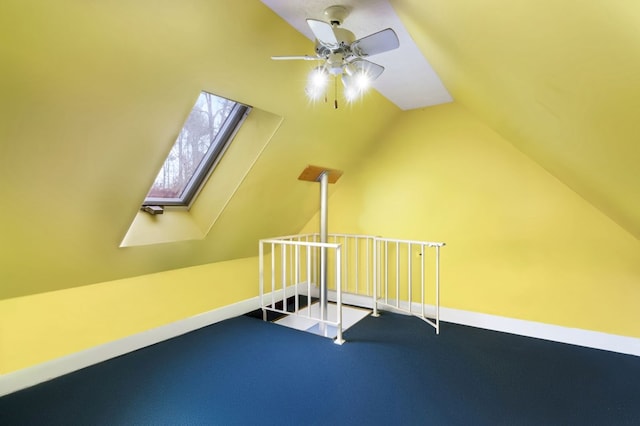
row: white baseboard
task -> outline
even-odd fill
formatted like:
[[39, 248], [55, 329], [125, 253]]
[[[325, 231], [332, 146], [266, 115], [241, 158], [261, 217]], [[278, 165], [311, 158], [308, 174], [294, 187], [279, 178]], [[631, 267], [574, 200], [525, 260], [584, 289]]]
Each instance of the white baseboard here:
[[626, 354], [640, 356], [640, 338], [617, 335], [594, 331], [561, 326], [480, 313], [440, 307], [440, 319], [443, 321], [480, 328], [542, 339]]
[[[446, 322], [541, 339], [632, 355], [640, 356], [640, 338], [630, 337], [536, 322], [456, 309], [440, 307], [440, 320]], [[373, 309], [372, 297], [349, 294], [343, 294], [343, 303]], [[402, 309], [394, 309], [395, 300], [388, 300], [389, 305], [378, 304], [378, 309], [407, 315], [408, 304], [404, 301], [400, 303]], [[435, 305], [425, 305], [424, 309], [426, 317], [435, 318]], [[413, 302], [411, 306], [412, 312], [422, 312], [421, 304]], [[336, 291], [328, 291], [328, 300], [335, 301]]]
[[[640, 356], [640, 338], [616, 335], [600, 332], [542, 323], [456, 309], [440, 307], [440, 320], [446, 322], [529, 337], [536, 338], [626, 354]], [[401, 302], [401, 308], [406, 310], [400, 310], [394, 308], [395, 300], [389, 300], [390, 306], [379, 305], [378, 310], [386, 310], [403, 314], [407, 314], [408, 304]], [[424, 305], [425, 315], [430, 318], [435, 318], [436, 307], [432, 305]], [[413, 312], [421, 312], [422, 306], [418, 303], [412, 303], [411, 308]], [[371, 308], [372, 303], [369, 297], [366, 307]]]
[[0, 376], [0, 397], [81, 369], [178, 336], [218, 322], [244, 314], [260, 308], [259, 298], [255, 297], [230, 305], [142, 332], [120, 339], [52, 360], [30, 367]]
[[[260, 308], [260, 298], [256, 297], [230, 305], [101, 345], [17, 371], [0, 376], [0, 396], [6, 395], [69, 373], [181, 335], [223, 320], [238, 316]], [[440, 307], [440, 320], [447, 322], [581, 346], [640, 356], [640, 338], [629, 337], [547, 324], [455, 309]], [[343, 298], [343, 303], [372, 309], [372, 297], [345, 294]], [[435, 306], [425, 305], [425, 311], [428, 316], [435, 316]], [[299, 295], [308, 288], [303, 282], [299, 287]], [[412, 308], [416, 313], [421, 311], [420, 304], [414, 304]], [[276, 301], [282, 298], [282, 291], [273, 296]], [[329, 292], [328, 298], [335, 301], [335, 292]], [[390, 307], [379, 306], [380, 310], [395, 310]], [[264, 295], [264, 300], [271, 300], [271, 295]], [[286, 296], [291, 296], [289, 288]]]

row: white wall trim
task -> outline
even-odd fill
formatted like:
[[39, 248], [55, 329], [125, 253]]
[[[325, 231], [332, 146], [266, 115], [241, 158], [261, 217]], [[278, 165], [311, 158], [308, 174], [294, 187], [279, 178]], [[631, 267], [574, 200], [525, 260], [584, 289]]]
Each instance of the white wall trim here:
[[187, 333], [212, 324], [247, 313], [260, 308], [259, 296], [223, 307], [129, 336], [39, 364], [0, 376], [0, 396], [6, 395], [107, 360]]
[[[631, 355], [640, 356], [640, 338], [617, 335], [594, 331], [542, 323], [450, 308], [440, 307], [440, 321], [530, 337], [621, 353]], [[373, 309], [372, 297], [350, 294], [343, 294], [343, 303], [370, 309]], [[405, 301], [400, 303], [401, 309], [394, 309], [395, 300], [388, 300], [389, 305], [378, 304], [378, 309], [408, 315], [408, 305]], [[435, 318], [435, 306], [425, 304], [424, 308], [426, 316], [430, 318]], [[413, 302], [411, 308], [413, 312], [421, 312], [422, 308], [420, 304]], [[336, 301], [336, 291], [328, 291], [328, 298], [332, 301]], [[300, 292], [307, 291], [305, 286]]]
[[[259, 296], [136, 334], [30, 367], [0, 376], [0, 397], [113, 358], [181, 335], [218, 322], [247, 313], [260, 308]], [[640, 356], [640, 338], [629, 337], [498, 316], [449, 308], [440, 307], [440, 320], [447, 322], [530, 337], [633, 355]], [[372, 297], [344, 294], [343, 299], [344, 303], [372, 309]], [[435, 316], [435, 306], [425, 304], [425, 310], [429, 316]], [[413, 304], [412, 309], [416, 312], [421, 312], [420, 304]], [[305, 283], [299, 284], [300, 294], [307, 288]], [[380, 310], [397, 311], [392, 308], [379, 305]], [[282, 292], [276, 292], [275, 301], [282, 297]], [[271, 301], [271, 295], [264, 294], [264, 300]], [[329, 292], [329, 299], [333, 299], [335, 292]], [[286, 294], [291, 295], [288, 288]]]
[[[440, 307], [440, 321], [535, 338], [621, 353], [631, 355], [640, 356], [640, 338], [617, 335], [594, 331], [567, 327], [499, 316], [450, 308]], [[349, 294], [343, 294], [343, 303], [370, 309], [373, 308], [372, 297]], [[408, 303], [401, 302], [401, 309], [394, 309], [395, 300], [389, 300], [389, 305], [378, 304], [378, 309], [407, 315]], [[425, 305], [425, 315], [430, 318], [435, 318], [435, 305]], [[412, 312], [421, 312], [421, 304], [412, 302]], [[328, 298], [332, 301], [336, 300], [336, 291], [328, 291]]]
[[617, 335], [594, 331], [548, 324], [493, 315], [440, 307], [440, 320], [453, 323], [491, 330], [531, 337], [547, 340], [626, 354], [640, 356], [640, 338]]
[[[543, 323], [463, 310], [440, 307], [440, 321], [513, 334], [598, 349], [632, 355], [640, 356], [640, 338], [617, 335], [600, 332]], [[379, 303], [378, 309], [404, 314], [409, 314], [405, 311], [396, 309], [391, 306], [386, 306]], [[435, 305], [425, 305], [425, 314], [430, 318], [435, 318]], [[417, 303], [412, 303], [412, 312], [421, 312], [421, 305]], [[401, 303], [402, 309], [408, 309], [407, 303]], [[389, 300], [389, 305], [395, 305], [395, 300]], [[372, 307], [371, 302], [365, 307]]]

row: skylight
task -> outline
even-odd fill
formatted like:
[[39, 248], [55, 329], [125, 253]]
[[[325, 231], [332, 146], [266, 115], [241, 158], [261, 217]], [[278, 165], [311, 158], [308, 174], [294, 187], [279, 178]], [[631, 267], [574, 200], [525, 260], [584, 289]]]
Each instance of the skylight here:
[[198, 192], [217, 164], [249, 110], [248, 106], [202, 91], [199, 96], [194, 106], [144, 201], [143, 206], [190, 206]]

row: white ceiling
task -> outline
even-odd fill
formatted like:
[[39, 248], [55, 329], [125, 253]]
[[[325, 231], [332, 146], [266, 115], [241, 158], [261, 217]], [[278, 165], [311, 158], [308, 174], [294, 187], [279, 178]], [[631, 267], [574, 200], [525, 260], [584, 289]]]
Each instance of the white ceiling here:
[[[387, 0], [260, 0], [313, 42], [314, 37], [306, 22], [307, 17], [327, 21], [324, 11], [327, 7], [337, 4], [345, 6], [351, 11], [341, 26], [355, 33], [357, 39], [387, 28], [392, 28], [398, 36], [401, 45], [398, 49], [366, 58], [385, 67], [385, 72], [372, 84], [376, 90], [400, 108], [406, 110], [435, 105], [452, 101], [451, 97], [435, 72], [420, 51]], [[313, 47], [311, 44], [308, 52], [270, 52], [274, 55], [296, 55], [313, 54]]]

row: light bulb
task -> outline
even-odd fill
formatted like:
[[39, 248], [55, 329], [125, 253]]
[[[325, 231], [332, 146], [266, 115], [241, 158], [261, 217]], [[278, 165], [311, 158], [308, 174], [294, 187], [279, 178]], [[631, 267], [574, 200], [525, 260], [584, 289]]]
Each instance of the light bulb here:
[[305, 88], [305, 92], [308, 98], [312, 100], [318, 100], [322, 98], [323, 92], [317, 88], [311, 87], [312, 86], [308, 86]]
[[364, 91], [368, 89], [371, 83], [371, 80], [368, 75], [364, 72], [359, 72], [355, 75], [354, 82], [355, 85], [359, 91]]
[[353, 87], [345, 87], [344, 92], [345, 99], [349, 102], [353, 102], [357, 100], [361, 94], [361, 92], [360, 92]]
[[343, 94], [346, 100], [351, 103], [355, 101], [359, 98], [362, 93], [359, 89], [355, 81], [355, 78], [350, 76], [346, 74], [342, 74], [342, 81], [344, 89]]
[[306, 94], [310, 99], [315, 100], [320, 99], [324, 93], [328, 82], [328, 74], [322, 67], [318, 67], [313, 69], [309, 75], [308, 83], [305, 89]]

